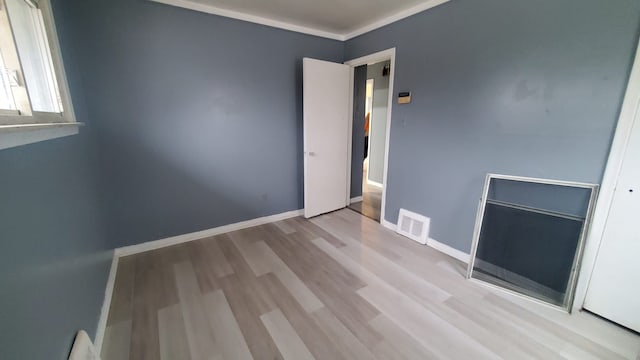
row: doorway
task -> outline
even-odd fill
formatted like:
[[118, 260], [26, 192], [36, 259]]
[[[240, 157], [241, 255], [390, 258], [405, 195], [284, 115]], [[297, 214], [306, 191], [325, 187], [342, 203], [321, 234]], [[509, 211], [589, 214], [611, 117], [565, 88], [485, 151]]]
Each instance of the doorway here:
[[[379, 188], [380, 205], [375, 207], [380, 214], [374, 217], [384, 226], [391, 227], [390, 223], [385, 221], [386, 184], [387, 180], [392, 93], [394, 76], [395, 48], [386, 50], [340, 64], [331, 62], [308, 58], [303, 58], [303, 142], [304, 164], [304, 216], [308, 218], [343, 208], [351, 204], [363, 200], [362, 189], [364, 184], [367, 191], [372, 186]], [[368, 153], [382, 153], [382, 176], [380, 177], [380, 163], [368, 163], [364, 169], [364, 116], [367, 67], [385, 61], [380, 72], [381, 76], [388, 77], [386, 110], [379, 111], [380, 115], [376, 119], [375, 92], [376, 82], [374, 77], [370, 120]], [[362, 101], [354, 101], [354, 94], [362, 95]], [[362, 81], [354, 81], [356, 73], [362, 77]], [[372, 143], [378, 141], [383, 144], [376, 148]], [[361, 117], [352, 115], [361, 110]], [[375, 119], [379, 120], [380, 125], [374, 124]], [[384, 94], [377, 97], [384, 100]], [[353, 135], [354, 131], [362, 136]]]
[[348, 185], [350, 195], [348, 200], [349, 208], [380, 223], [384, 220], [384, 207], [390, 121], [392, 93], [394, 49], [391, 49], [347, 62], [352, 68], [351, 79], [353, 83], [352, 114], [350, 168], [350, 181]]

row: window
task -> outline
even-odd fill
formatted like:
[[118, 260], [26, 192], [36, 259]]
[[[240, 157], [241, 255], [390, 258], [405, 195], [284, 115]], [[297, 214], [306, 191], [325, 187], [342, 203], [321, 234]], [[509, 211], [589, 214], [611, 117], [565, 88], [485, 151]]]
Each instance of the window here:
[[77, 133], [77, 127], [70, 99], [50, 6], [50, 0], [0, 0], [0, 149]]

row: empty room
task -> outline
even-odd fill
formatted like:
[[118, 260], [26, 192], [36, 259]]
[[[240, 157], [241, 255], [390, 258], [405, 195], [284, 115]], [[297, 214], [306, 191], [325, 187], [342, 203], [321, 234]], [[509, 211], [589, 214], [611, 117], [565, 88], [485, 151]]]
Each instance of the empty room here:
[[112, 360], [295, 359], [640, 359], [640, 228], [640, 0], [325, 0], [0, 0], [0, 359]]

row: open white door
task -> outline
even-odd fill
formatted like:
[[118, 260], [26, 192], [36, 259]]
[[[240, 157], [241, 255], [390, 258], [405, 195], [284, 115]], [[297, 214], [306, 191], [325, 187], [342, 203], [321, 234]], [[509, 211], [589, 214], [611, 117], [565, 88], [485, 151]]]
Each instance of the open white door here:
[[304, 214], [307, 218], [346, 207], [348, 170], [349, 104], [349, 66], [341, 64], [307, 58], [303, 58], [303, 108], [304, 164]]

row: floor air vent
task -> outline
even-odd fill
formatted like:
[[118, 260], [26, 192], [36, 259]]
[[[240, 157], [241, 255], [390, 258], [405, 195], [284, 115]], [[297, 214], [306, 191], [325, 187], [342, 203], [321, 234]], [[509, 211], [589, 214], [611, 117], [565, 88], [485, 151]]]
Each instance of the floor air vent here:
[[396, 232], [413, 240], [424, 245], [427, 241], [429, 232], [430, 219], [424, 216], [412, 212], [405, 209], [400, 209], [399, 213], [398, 224]]

